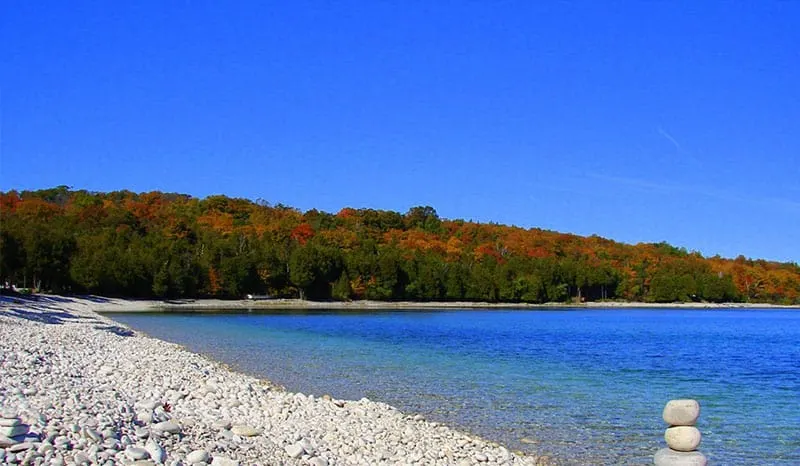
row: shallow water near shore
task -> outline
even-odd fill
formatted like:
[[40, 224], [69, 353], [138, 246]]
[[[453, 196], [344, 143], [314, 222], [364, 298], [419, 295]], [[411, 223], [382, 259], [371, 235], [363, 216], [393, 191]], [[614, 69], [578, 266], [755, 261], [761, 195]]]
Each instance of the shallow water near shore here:
[[664, 445], [661, 409], [670, 398], [697, 398], [703, 409], [698, 426], [704, 435], [701, 449], [713, 464], [800, 464], [800, 312], [767, 310], [728, 311], [678, 310], [558, 310], [334, 311], [296, 311], [193, 313], [115, 313], [108, 316], [157, 338], [175, 342], [244, 371], [269, 379], [293, 391], [349, 399], [366, 397], [470, 431], [516, 449], [551, 455], [568, 464], [652, 464], [653, 453]]

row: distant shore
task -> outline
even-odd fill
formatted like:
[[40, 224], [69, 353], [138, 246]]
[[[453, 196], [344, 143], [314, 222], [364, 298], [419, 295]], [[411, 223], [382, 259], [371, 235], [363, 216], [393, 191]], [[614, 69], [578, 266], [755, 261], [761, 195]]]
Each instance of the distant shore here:
[[326, 302], [295, 299], [264, 299], [256, 300], [244, 299], [238, 300], [204, 299], [146, 300], [119, 298], [89, 297], [78, 297], [93, 301], [95, 310], [102, 313], [125, 312], [201, 311], [224, 310], [278, 310], [282, 309], [297, 310], [351, 310], [355, 311], [385, 309], [410, 310], [431, 309], [620, 309], [800, 309], [800, 305], [780, 305], [760, 303], [656, 303], [607, 301], [603, 302], [530, 304], [524, 303], [451, 302], [391, 302], [366, 300], [344, 302], [336, 301]]

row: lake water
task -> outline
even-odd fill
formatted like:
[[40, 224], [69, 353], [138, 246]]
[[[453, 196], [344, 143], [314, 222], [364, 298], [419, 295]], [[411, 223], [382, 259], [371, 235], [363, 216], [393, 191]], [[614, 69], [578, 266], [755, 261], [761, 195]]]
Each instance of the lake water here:
[[800, 465], [800, 312], [764, 310], [559, 310], [484, 310], [336, 312], [166, 313], [114, 314], [109, 316], [155, 337], [175, 342], [246, 372], [269, 379], [293, 391], [349, 399], [365, 397], [500, 441], [511, 448], [551, 455], [568, 464], [652, 464], [653, 453], [664, 445], [661, 412], [668, 399], [693, 397], [701, 402], [700, 429], [704, 435], [701, 449], [713, 464]]

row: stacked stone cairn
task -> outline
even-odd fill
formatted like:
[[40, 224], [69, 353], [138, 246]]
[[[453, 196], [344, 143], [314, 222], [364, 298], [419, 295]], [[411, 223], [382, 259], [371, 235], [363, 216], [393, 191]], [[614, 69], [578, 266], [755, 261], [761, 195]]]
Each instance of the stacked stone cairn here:
[[707, 457], [697, 450], [701, 442], [701, 433], [695, 426], [700, 413], [700, 406], [696, 400], [688, 399], [670, 400], [666, 405], [663, 412], [663, 419], [669, 426], [665, 432], [665, 439], [668, 447], [659, 450], [655, 455], [654, 462], [655, 466], [707, 466]]
[[38, 436], [29, 433], [30, 427], [19, 418], [14, 411], [5, 409], [0, 414], [0, 464], [11, 463], [16, 462], [17, 455], [21, 461], [24, 458], [27, 451], [33, 447], [32, 440], [38, 440]]

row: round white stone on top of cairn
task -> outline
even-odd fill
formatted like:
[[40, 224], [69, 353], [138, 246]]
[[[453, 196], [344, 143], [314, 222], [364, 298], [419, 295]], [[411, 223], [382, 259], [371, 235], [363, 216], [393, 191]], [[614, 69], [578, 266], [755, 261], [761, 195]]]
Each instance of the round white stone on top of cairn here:
[[665, 422], [671, 426], [694, 426], [700, 414], [700, 405], [696, 400], [688, 399], [670, 400], [664, 408], [662, 416]]

